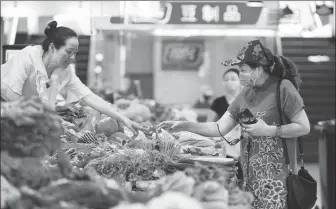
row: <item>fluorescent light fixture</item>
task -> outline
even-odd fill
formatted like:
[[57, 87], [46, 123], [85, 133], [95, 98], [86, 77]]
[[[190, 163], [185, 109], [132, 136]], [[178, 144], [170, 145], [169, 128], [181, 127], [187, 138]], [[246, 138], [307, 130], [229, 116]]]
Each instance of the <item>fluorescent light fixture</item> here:
[[329, 7], [332, 8], [333, 6], [333, 1], [325, 1], [324, 4]]
[[245, 4], [249, 7], [263, 7], [264, 5], [262, 1], [249, 1]]
[[268, 29], [201, 29], [203, 30], [197, 29], [156, 29], [151, 33], [155, 36], [174, 36], [181, 37], [202, 36], [250, 36], [271, 37], [275, 36], [276, 35], [276, 31]]
[[330, 62], [330, 57], [325, 55], [315, 55], [313, 56], [308, 56], [307, 60], [310, 62], [318, 63], [323, 62]]

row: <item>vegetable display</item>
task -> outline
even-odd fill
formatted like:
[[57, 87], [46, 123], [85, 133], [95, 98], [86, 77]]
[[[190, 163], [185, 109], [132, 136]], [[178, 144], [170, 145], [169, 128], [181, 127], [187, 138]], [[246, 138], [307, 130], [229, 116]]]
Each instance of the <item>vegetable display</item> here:
[[[152, 127], [152, 133], [148, 134], [140, 133], [135, 137], [126, 127], [122, 127], [113, 119], [99, 115], [79, 104], [71, 104], [57, 108], [56, 112], [49, 109], [37, 98], [24, 98], [18, 102], [1, 104], [1, 109], [7, 111], [1, 117], [1, 208], [18, 209], [187, 209], [223, 209], [246, 208], [252, 203], [254, 197], [250, 193], [242, 191], [238, 188], [235, 177], [235, 162], [218, 157], [210, 157], [218, 155], [213, 141], [208, 138], [186, 132], [174, 134], [154, 128], [157, 121], [163, 119], [171, 109], [145, 101], [137, 101], [140, 105], [134, 109], [138, 111], [145, 106], [151, 111], [151, 115], [157, 116], [161, 107], [160, 119], [144, 122]], [[149, 117], [148, 111], [143, 116]], [[174, 114], [169, 115], [174, 119]]]

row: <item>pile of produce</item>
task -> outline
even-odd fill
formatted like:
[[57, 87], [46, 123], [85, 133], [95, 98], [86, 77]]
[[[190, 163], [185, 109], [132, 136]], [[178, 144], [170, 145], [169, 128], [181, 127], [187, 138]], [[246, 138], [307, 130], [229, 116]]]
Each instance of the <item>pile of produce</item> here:
[[129, 150], [125, 149], [112, 155], [105, 155], [99, 158], [94, 159], [87, 164], [86, 168], [93, 168], [101, 175], [107, 178], [111, 178], [122, 184], [126, 183], [126, 181], [132, 181], [155, 180], [165, 175], [165, 166], [171, 159], [157, 151], [145, 151], [140, 149], [134, 150]]
[[131, 119], [140, 123], [147, 121], [154, 125], [164, 121], [171, 120], [181, 120], [192, 121], [197, 122], [197, 113], [190, 108], [179, 108], [161, 104], [153, 100], [141, 100], [137, 99], [133, 100], [120, 99], [115, 102], [116, 107], [120, 109], [122, 113]]
[[254, 198], [251, 193], [241, 191], [236, 185], [235, 182], [231, 181], [226, 172], [218, 168], [209, 166], [203, 166], [199, 164], [194, 168], [190, 168], [183, 172], [179, 171], [171, 175], [166, 176], [157, 181], [153, 187], [148, 192], [147, 201], [129, 203], [129, 202], [122, 203], [113, 209], [151, 208], [162, 209], [176, 208], [177, 209], [193, 209], [197, 208], [202, 209], [231, 209], [235, 208], [240, 209], [248, 209], [250, 204], [253, 202]]
[[207, 156], [218, 156], [219, 152], [215, 149], [215, 143], [211, 140], [210, 139], [193, 133], [187, 132], [181, 132], [177, 134], [174, 135], [178, 138], [178, 140], [183, 149], [184, 153], [188, 153], [196, 155]]
[[[18, 102], [0, 104], [5, 113], [1, 117], [1, 208], [20, 209], [112, 209], [142, 208], [159, 209], [177, 208], [186, 209], [220, 209], [247, 208], [253, 200], [252, 194], [241, 191], [238, 187], [228, 168], [233, 168], [234, 164], [211, 163], [208, 165], [202, 161], [207, 157], [215, 156], [221, 154], [214, 148], [215, 144], [207, 138], [185, 132], [178, 133], [173, 135], [163, 130], [156, 130], [152, 124], [152, 133], [140, 133], [136, 137], [125, 127], [121, 127], [116, 120], [97, 114], [91, 110], [78, 104], [72, 104], [58, 109], [59, 116], [48, 108], [37, 98], [24, 98]], [[203, 159], [197, 161], [195, 157]], [[78, 119], [83, 121], [78, 124]]]
[[[176, 162], [177, 158], [176, 156], [180, 151], [180, 147], [177, 142], [165, 139], [157, 141], [147, 139], [145, 135], [141, 134], [135, 139], [133, 140], [125, 134], [120, 132], [118, 132], [107, 138], [104, 134], [92, 134], [91, 141], [83, 141], [79, 136], [77, 142], [72, 141], [71, 143], [67, 142], [63, 144], [62, 152], [63, 151], [68, 154], [72, 165], [81, 168], [93, 168], [102, 176], [115, 179], [121, 184], [123, 184], [127, 181], [150, 180], [154, 180], [160, 178], [168, 172], [166, 166], [168, 163]], [[47, 161], [52, 165], [57, 163], [58, 154], [56, 154]]]
[[[156, 130], [152, 126], [152, 133], [147, 135], [141, 132], [133, 139], [131, 132], [126, 128], [120, 130], [118, 124], [111, 119], [107, 118], [102, 118], [95, 126], [95, 132], [76, 132], [72, 129], [67, 131], [67, 137], [66, 137], [63, 151], [69, 153], [72, 165], [81, 168], [85, 168], [89, 167], [93, 168], [101, 175], [108, 178], [112, 178], [118, 181], [118, 183], [123, 184], [128, 181], [144, 181], [157, 179], [168, 173], [194, 166], [194, 161], [188, 159], [193, 156], [215, 156], [220, 155], [215, 148], [215, 144], [210, 139], [192, 133], [184, 132], [173, 135], [163, 130]], [[225, 169], [231, 172], [231, 176], [234, 176], [236, 172], [234, 163], [228, 165], [224, 165]], [[82, 144], [92, 145], [90, 149], [81, 150]], [[100, 127], [100, 125], [109, 119], [110, 126], [102, 126], [106, 129]], [[50, 163], [55, 163], [55, 156], [50, 159]]]
[[150, 107], [149, 107], [145, 104], [141, 101], [137, 100], [129, 100], [121, 99], [116, 101], [116, 106], [124, 115], [132, 120], [133, 120], [140, 123], [146, 121], [150, 120], [152, 117], [152, 113]]
[[58, 115], [62, 117], [62, 119], [66, 121], [76, 125], [76, 126], [81, 127], [85, 121], [88, 116], [81, 105], [77, 103], [72, 103], [61, 106], [56, 106], [56, 111]]
[[[61, 145], [61, 135], [64, 132], [61, 119], [56, 113], [50, 110], [43, 104], [39, 98], [24, 98], [18, 102], [2, 103], [1, 106], [4, 114], [1, 115], [1, 195], [1, 208], [16, 208], [21, 209], [46, 208], [95, 208], [100, 209], [116, 206], [125, 196], [123, 190], [118, 188], [118, 184], [112, 180], [103, 179], [92, 170], [81, 171], [71, 166], [68, 156], [60, 151]], [[55, 167], [45, 162], [45, 158], [55, 153], [58, 152], [58, 157]]]
[[1, 116], [1, 151], [8, 151], [16, 156], [25, 156], [40, 157], [53, 152], [59, 148], [61, 143], [60, 136], [64, 131], [64, 130], [61, 124], [61, 118], [56, 113], [44, 106], [38, 96], [31, 99], [26, 98], [13, 102], [6, 103], [2, 101], [1, 108], [6, 111]]

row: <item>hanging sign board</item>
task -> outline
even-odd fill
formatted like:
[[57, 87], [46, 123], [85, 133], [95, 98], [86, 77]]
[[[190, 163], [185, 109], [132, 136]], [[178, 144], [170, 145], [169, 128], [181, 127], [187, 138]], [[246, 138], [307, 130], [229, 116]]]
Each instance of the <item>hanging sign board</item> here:
[[[161, 9], [161, 11], [156, 13], [157, 15], [150, 18], [146, 17], [130, 17], [130, 24], [150, 24], [173, 25], [187, 24], [206, 25], [255, 25], [258, 21], [262, 11], [262, 7], [251, 7], [247, 6], [246, 2], [182, 2], [167, 2]], [[115, 24], [123, 23], [123, 19], [112, 17], [110, 21]]]
[[162, 40], [162, 58], [161, 60], [162, 70], [193, 70], [197, 71], [202, 63], [203, 62], [204, 42], [203, 40], [186, 40], [182, 41], [174, 40]]
[[259, 18], [261, 11], [262, 7], [247, 7], [245, 3], [216, 2], [171, 2], [172, 6], [172, 10], [171, 15], [167, 24], [229, 24], [252, 25], [256, 24]]

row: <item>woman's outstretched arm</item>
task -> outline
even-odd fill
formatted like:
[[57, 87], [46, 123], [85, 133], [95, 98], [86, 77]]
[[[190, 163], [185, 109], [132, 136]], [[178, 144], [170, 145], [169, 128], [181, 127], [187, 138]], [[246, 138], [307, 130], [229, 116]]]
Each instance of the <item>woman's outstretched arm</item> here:
[[[201, 135], [208, 137], [220, 137], [221, 135], [225, 135], [231, 131], [237, 124], [237, 122], [231, 117], [229, 112], [228, 111], [216, 122], [210, 122], [200, 123], [184, 121], [166, 121], [161, 123], [158, 127], [159, 128], [167, 129], [173, 132], [186, 131]], [[217, 127], [217, 123], [221, 132], [220, 134]]]

